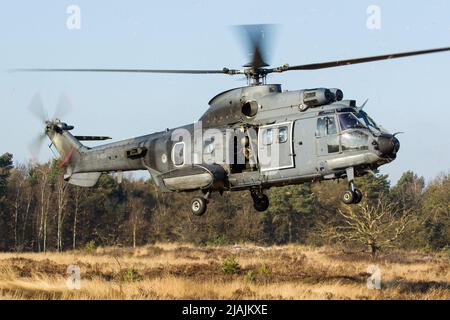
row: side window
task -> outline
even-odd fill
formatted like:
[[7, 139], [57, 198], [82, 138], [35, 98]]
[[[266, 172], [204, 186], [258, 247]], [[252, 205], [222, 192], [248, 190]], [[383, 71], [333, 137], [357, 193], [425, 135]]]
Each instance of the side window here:
[[326, 123], [325, 118], [322, 117], [317, 119], [317, 123], [316, 136], [318, 137], [322, 137], [326, 135]]
[[328, 116], [326, 117], [322, 117], [318, 118], [317, 122], [317, 126], [316, 135], [318, 137], [324, 137], [322, 136], [337, 134], [337, 127], [336, 120], [334, 116]]
[[273, 133], [272, 129], [265, 129], [263, 132], [263, 144], [266, 145], [271, 145], [273, 142]]
[[173, 146], [172, 155], [172, 160], [175, 166], [180, 166], [184, 164], [184, 142], [178, 142]]
[[328, 153], [335, 153], [339, 152], [339, 137], [338, 135], [334, 135], [327, 138], [327, 145]]
[[285, 143], [288, 139], [288, 128], [286, 127], [280, 127], [278, 130], [278, 143]]

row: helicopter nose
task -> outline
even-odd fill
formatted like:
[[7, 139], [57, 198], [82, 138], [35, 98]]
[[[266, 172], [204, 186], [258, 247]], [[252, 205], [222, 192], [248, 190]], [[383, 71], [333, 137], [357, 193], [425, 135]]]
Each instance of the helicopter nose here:
[[391, 135], [383, 135], [379, 137], [378, 138], [378, 149], [383, 157], [395, 158], [398, 151], [399, 151], [400, 147], [400, 143], [398, 139], [395, 136]]

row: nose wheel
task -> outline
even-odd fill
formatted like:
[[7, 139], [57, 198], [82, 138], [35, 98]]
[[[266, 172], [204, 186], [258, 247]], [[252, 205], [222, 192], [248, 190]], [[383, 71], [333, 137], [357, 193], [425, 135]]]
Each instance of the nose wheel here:
[[349, 183], [349, 190], [344, 191], [341, 196], [341, 199], [343, 203], [348, 205], [352, 204], [356, 204], [360, 203], [363, 197], [363, 196], [362, 192], [358, 189], [356, 187], [354, 181], [354, 169], [353, 167], [346, 169], [347, 175], [347, 179]]

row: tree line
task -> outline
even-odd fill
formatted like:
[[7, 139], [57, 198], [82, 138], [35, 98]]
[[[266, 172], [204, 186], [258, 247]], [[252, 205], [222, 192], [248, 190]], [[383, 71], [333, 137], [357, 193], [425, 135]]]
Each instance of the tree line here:
[[109, 175], [103, 175], [94, 188], [81, 188], [67, 184], [63, 179], [63, 172], [54, 161], [43, 164], [14, 164], [12, 154], [6, 153], [0, 157], [0, 251], [59, 251], [96, 246], [136, 246], [161, 241], [176, 241], [200, 244], [224, 244], [242, 242], [254, 242], [264, 245], [294, 243], [313, 245], [333, 244], [369, 250], [372, 255], [385, 248], [395, 246], [406, 249], [429, 250], [439, 250], [448, 249], [450, 241], [450, 174], [441, 174], [426, 185], [423, 178], [410, 171], [405, 172], [396, 184], [391, 186], [387, 175], [368, 175], [358, 178], [356, 183], [366, 196], [359, 206], [346, 206], [340, 203], [339, 196], [346, 187], [346, 181], [332, 181], [269, 189], [268, 194], [271, 204], [267, 212], [259, 213], [254, 210], [249, 192], [226, 192], [222, 195], [214, 194], [206, 214], [201, 217], [192, 216], [189, 206], [193, 193], [160, 193], [150, 180], [123, 179], [120, 184]]

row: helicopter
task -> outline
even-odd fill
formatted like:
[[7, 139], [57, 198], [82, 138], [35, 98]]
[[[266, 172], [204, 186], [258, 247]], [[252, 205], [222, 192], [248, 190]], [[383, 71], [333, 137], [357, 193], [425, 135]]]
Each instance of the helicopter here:
[[319, 88], [283, 91], [281, 84], [267, 84], [267, 75], [292, 71], [314, 70], [449, 51], [450, 47], [390, 54], [361, 58], [291, 66], [287, 64], [271, 68], [266, 59], [266, 25], [247, 25], [242, 27], [251, 50], [251, 61], [240, 69], [193, 70], [137, 69], [78, 69], [54, 68], [18, 69], [14, 71], [39, 72], [83, 72], [132, 73], [244, 75], [248, 85], [219, 93], [209, 101], [209, 107], [196, 123], [121, 141], [90, 147], [83, 145], [81, 141], [99, 141], [111, 138], [100, 136], [74, 136], [70, 131], [75, 128], [57, 118], [44, 120], [44, 132], [61, 156], [60, 167], [64, 169], [64, 179], [70, 184], [83, 187], [94, 187], [102, 173], [119, 173], [135, 170], [148, 170], [153, 182], [161, 192], [199, 192], [192, 198], [190, 209], [194, 215], [200, 216], [205, 213], [212, 193], [217, 192], [249, 190], [256, 211], [263, 212], [269, 208], [269, 199], [265, 192], [268, 188], [327, 180], [346, 179], [349, 187], [341, 195], [341, 201], [348, 205], [359, 203], [364, 196], [355, 184], [355, 177], [375, 172], [379, 167], [395, 160], [401, 146], [398, 138], [373, 120], [364, 109], [365, 103], [359, 107], [355, 100], [345, 99], [342, 90], [335, 88]]

